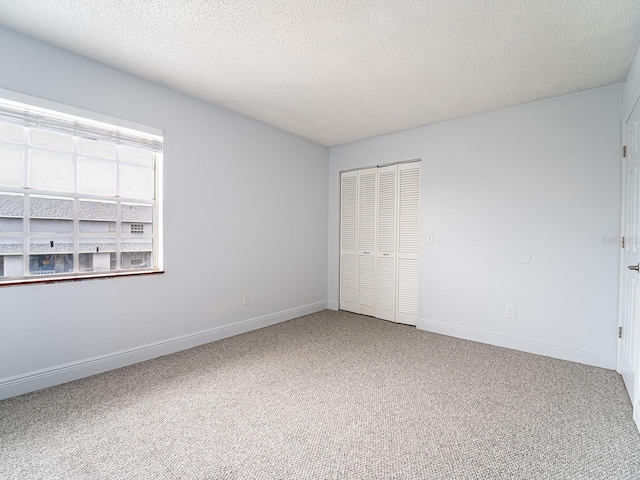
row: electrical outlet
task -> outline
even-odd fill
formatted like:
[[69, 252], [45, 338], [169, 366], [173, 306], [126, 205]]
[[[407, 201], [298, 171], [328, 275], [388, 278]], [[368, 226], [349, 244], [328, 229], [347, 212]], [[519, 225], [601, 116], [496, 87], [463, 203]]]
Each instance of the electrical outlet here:
[[514, 306], [507, 305], [505, 308], [505, 318], [515, 319], [516, 317], [516, 307]]
[[243, 292], [243, 305], [247, 305], [250, 304], [250, 294], [249, 292], [245, 292], [244, 294]]

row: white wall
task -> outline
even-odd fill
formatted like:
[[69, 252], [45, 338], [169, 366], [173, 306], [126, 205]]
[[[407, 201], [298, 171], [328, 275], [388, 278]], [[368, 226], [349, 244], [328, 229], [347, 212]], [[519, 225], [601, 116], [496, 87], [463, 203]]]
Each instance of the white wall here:
[[[327, 266], [327, 186], [328, 149], [251, 119], [223, 110], [106, 66], [5, 29], [0, 29], [0, 87], [45, 99], [161, 128], [165, 133], [164, 178], [165, 204], [165, 275], [0, 288], [0, 398], [113, 367], [324, 308], [326, 304]], [[242, 307], [242, 293], [247, 288], [251, 294], [251, 305]], [[169, 340], [204, 331], [208, 333], [165, 344]], [[138, 347], [159, 342], [154, 346], [136, 352]], [[252, 318], [257, 321], [233, 325]]]
[[[329, 267], [328, 290], [329, 305], [336, 309], [338, 299], [339, 171], [417, 158], [422, 158], [419, 328], [615, 369], [618, 289], [619, 245], [603, 241], [603, 237], [619, 237], [621, 109], [623, 86], [619, 84], [330, 148], [329, 205]], [[505, 320], [505, 305], [517, 306], [517, 320]], [[518, 263], [522, 251], [533, 254], [530, 264]], [[434, 233], [435, 244], [425, 244], [425, 233]]]

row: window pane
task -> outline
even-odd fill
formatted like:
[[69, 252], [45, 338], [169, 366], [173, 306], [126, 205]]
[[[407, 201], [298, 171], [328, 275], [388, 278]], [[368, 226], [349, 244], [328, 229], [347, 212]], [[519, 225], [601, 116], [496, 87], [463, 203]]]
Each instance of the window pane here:
[[0, 122], [0, 141], [14, 143], [23, 143], [24, 141], [23, 127], [18, 125], [4, 123]]
[[0, 233], [5, 232], [18, 233], [23, 231], [23, 218], [9, 218], [0, 216]]
[[23, 254], [24, 250], [23, 238], [19, 237], [0, 237], [0, 254]]
[[47, 253], [51, 254], [56, 253], [73, 253], [74, 245], [73, 238], [45, 237], [30, 237], [29, 247], [30, 253]]
[[65, 198], [31, 196], [29, 199], [31, 217], [48, 218], [58, 218], [73, 219], [73, 200]]
[[81, 237], [80, 240], [80, 270], [82, 272], [101, 272], [115, 269], [116, 261], [116, 239], [107, 237], [100, 238], [96, 237]]
[[152, 263], [151, 252], [123, 252], [121, 255], [121, 268], [124, 269], [145, 268], [149, 268], [153, 267]]
[[29, 152], [29, 186], [32, 188], [71, 192], [75, 191], [74, 184], [74, 179], [73, 156], [59, 153], [31, 149]]
[[18, 277], [23, 276], [23, 255], [0, 255], [0, 277]]
[[30, 231], [36, 233], [73, 233], [74, 229], [73, 220], [49, 219], [30, 219]]
[[79, 229], [80, 233], [115, 233], [116, 226], [116, 222], [94, 221], [80, 221]]
[[121, 219], [124, 223], [125, 221], [132, 222], [153, 222], [153, 207], [146, 205], [140, 205], [123, 203], [121, 207]]
[[17, 187], [21, 187], [24, 185], [23, 178], [24, 166], [23, 155], [23, 151], [22, 147], [15, 147], [0, 145], [0, 184]]
[[117, 216], [117, 206], [115, 202], [104, 202], [84, 200], [80, 200], [79, 217], [80, 219], [95, 220], [110, 220], [115, 221]]
[[84, 237], [79, 239], [79, 246], [80, 252], [87, 253], [91, 252], [95, 253], [108, 252], [116, 252], [116, 239], [107, 237]]
[[115, 269], [116, 251], [116, 239], [105, 237], [92, 237], [90, 238], [81, 238], [79, 246], [80, 255], [79, 259], [80, 271], [106, 271]]
[[81, 253], [79, 256], [79, 266], [81, 272], [96, 272], [114, 270], [115, 268], [115, 263], [116, 253]]
[[145, 166], [149, 167], [153, 167], [154, 154], [153, 152], [146, 150], [134, 148], [132, 147], [122, 146], [120, 153], [120, 161], [128, 163], [134, 163]]
[[154, 268], [152, 256], [153, 243], [151, 239], [123, 238], [121, 241], [121, 269], [142, 268]]
[[128, 223], [122, 222], [122, 234], [143, 235], [153, 235], [153, 225], [150, 223]]
[[143, 239], [135, 238], [122, 238], [121, 242], [121, 250], [131, 252], [152, 251], [152, 240], [147, 238], [141, 238]]
[[152, 168], [135, 165], [125, 164], [120, 164], [120, 183], [119, 196], [140, 199], [148, 199], [150, 200], [154, 198], [154, 169]]
[[74, 148], [74, 140], [72, 135], [62, 134], [44, 130], [30, 129], [29, 140], [30, 145], [52, 149], [65, 152], [73, 152]]
[[22, 195], [0, 194], [0, 216], [7, 217], [22, 217], [24, 213], [24, 196]]
[[58, 273], [67, 273], [73, 271], [73, 254], [48, 254], [44, 255], [29, 255], [29, 275], [44, 275]]
[[78, 152], [83, 155], [103, 158], [108, 159], [115, 159], [117, 150], [115, 144], [99, 141], [84, 138], [80, 138], [79, 141]]
[[115, 162], [104, 161], [85, 158], [78, 158], [79, 178], [79, 191], [83, 193], [112, 196], [116, 196], [116, 166]]

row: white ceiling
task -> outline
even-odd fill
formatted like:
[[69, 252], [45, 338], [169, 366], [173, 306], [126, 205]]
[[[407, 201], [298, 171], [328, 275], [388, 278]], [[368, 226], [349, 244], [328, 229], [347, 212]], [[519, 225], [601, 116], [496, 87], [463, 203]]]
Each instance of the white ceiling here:
[[623, 0], [253, 0], [0, 0], [0, 24], [5, 26], [281, 128], [324, 145], [330, 146], [558, 95], [624, 81], [640, 37], [640, 0]]

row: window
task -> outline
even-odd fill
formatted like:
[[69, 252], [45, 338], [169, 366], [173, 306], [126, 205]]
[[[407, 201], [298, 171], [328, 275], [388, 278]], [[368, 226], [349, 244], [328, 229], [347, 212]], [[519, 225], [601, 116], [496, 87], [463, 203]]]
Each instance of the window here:
[[160, 232], [162, 137], [159, 130], [0, 90], [0, 125], [0, 283], [29, 282], [36, 278], [78, 277], [111, 274], [136, 273], [161, 270], [161, 237]]

